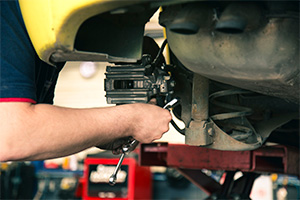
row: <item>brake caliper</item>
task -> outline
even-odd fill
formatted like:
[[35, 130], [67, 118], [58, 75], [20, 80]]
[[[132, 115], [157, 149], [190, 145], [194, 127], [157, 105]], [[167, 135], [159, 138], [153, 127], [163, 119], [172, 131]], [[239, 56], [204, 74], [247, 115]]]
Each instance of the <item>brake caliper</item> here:
[[151, 62], [151, 57], [148, 55], [144, 55], [139, 63], [131, 64], [124, 64], [111, 66], [107, 66], [105, 76], [106, 74], [105, 84], [106, 98], [108, 104], [117, 104], [140, 103], [146, 103], [152, 98], [163, 99], [162, 104], [166, 103], [172, 98], [171, 95], [174, 91], [175, 81], [171, 78], [171, 73], [166, 70], [167, 66], [155, 66], [155, 62]]

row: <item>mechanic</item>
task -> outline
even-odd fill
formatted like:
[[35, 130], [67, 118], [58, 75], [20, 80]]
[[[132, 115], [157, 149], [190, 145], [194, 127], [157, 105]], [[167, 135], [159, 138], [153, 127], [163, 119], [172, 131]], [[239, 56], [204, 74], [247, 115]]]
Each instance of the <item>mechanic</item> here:
[[18, 3], [17, 1], [0, 1], [1, 5], [1, 29], [0, 102], [0, 161], [35, 160], [41, 160], [65, 156], [76, 153], [88, 148], [95, 146], [105, 149], [114, 149], [120, 146], [124, 140], [130, 136], [143, 143], [149, 143], [160, 138], [164, 133], [168, 131], [171, 118], [170, 113], [166, 110], [151, 104], [130, 104], [118, 106], [101, 108], [79, 109], [61, 107], [52, 105], [56, 81], [60, 70], [63, 67], [64, 63], [57, 64], [56, 68], [45, 63], [38, 58], [27, 34]]

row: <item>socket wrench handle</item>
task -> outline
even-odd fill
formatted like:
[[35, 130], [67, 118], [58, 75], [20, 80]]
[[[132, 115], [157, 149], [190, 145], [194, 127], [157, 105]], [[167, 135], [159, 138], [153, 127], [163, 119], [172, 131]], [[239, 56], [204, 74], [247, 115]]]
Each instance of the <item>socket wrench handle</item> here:
[[126, 154], [134, 150], [136, 146], [137, 146], [139, 142], [136, 140], [135, 139], [131, 140], [128, 144], [124, 144], [122, 147], [122, 153], [120, 157], [117, 165], [114, 172], [113, 173], [110, 177], [109, 180], [109, 184], [112, 186], [116, 184], [117, 176], [118, 172], [120, 169], [125, 156], [126, 156]]
[[124, 153], [122, 153], [119, 160], [114, 172], [113, 173], [110, 177], [109, 180], [109, 184], [112, 186], [116, 184], [117, 176], [117, 174], [121, 167], [123, 161], [126, 154]]

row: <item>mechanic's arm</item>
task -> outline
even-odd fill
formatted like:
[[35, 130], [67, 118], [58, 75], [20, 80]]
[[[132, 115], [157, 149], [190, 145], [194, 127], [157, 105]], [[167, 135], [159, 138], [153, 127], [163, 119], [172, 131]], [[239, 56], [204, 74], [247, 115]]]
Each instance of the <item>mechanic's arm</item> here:
[[149, 143], [161, 137], [169, 128], [168, 124], [171, 119], [170, 113], [166, 110], [154, 105], [146, 104], [130, 104], [119, 106], [101, 108], [81, 109], [66, 108], [45, 104], [36, 104], [11, 102], [9, 103], [0, 103], [0, 145], [1, 149], [0, 154], [0, 161], [31, 160], [40, 160], [65, 156], [76, 153], [93, 146], [97, 146], [111, 142], [116, 139], [124, 137], [131, 136], [139, 141], [143, 143]]

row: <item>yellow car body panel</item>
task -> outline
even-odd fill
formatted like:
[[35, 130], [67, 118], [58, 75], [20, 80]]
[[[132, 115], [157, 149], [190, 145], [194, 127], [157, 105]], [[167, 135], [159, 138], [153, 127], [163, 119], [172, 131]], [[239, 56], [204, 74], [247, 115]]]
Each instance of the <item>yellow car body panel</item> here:
[[22, 14], [29, 36], [38, 55], [42, 60], [51, 64], [50, 59], [51, 54], [59, 49], [62, 50], [73, 51], [76, 34], [81, 24], [87, 19], [98, 14], [113, 10], [140, 2], [141, 1], [130, 1], [86, 0], [19, 0], [20, 7]]

